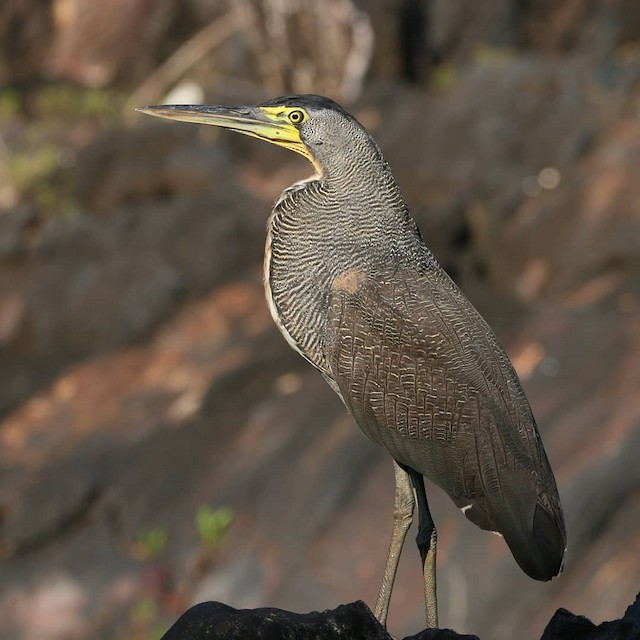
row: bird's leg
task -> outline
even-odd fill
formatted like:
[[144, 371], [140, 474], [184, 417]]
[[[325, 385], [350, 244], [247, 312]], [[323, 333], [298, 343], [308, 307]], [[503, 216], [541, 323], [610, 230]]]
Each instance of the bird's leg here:
[[384, 627], [386, 623], [391, 595], [401, 552], [407, 532], [412, 522], [415, 502], [414, 494], [409, 474], [394, 461], [395, 483], [394, 525], [382, 583], [375, 607], [375, 616]]
[[423, 476], [411, 469], [406, 468], [415, 492], [415, 497], [418, 507], [419, 522], [416, 542], [422, 559], [427, 628], [438, 628], [437, 596], [436, 589], [436, 558], [437, 532], [428, 505]]

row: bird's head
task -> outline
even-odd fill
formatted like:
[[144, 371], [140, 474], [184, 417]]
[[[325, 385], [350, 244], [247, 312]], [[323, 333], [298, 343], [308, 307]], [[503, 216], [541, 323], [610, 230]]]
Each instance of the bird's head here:
[[296, 95], [278, 98], [258, 105], [237, 107], [197, 105], [163, 105], [140, 108], [140, 112], [169, 119], [217, 126], [261, 139], [300, 153], [313, 163], [318, 173], [322, 174], [340, 158], [348, 157], [347, 151], [356, 147], [368, 148], [377, 151], [377, 147], [369, 135], [354, 117], [332, 100], [317, 95]]

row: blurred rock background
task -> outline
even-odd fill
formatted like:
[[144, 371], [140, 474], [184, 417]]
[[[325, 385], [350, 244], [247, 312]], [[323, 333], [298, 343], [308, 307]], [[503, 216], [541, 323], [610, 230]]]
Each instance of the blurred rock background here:
[[[311, 171], [301, 158], [238, 136], [138, 117], [132, 107], [159, 102], [251, 103], [286, 92], [318, 92], [344, 102], [376, 136], [432, 249], [499, 334], [515, 363], [536, 414], [563, 498], [570, 544], [565, 573], [550, 584], [537, 584], [521, 573], [502, 541], [469, 525], [438, 489], [429, 491], [439, 532], [439, 585], [442, 624], [489, 639], [536, 638], [559, 605], [599, 621], [619, 617], [640, 588], [640, 6], [634, 0], [155, 0], [3, 0], [0, 13], [0, 635], [5, 640], [154, 639], [190, 604], [214, 598], [236, 607], [276, 606], [303, 612], [361, 598], [374, 604], [391, 529], [393, 474], [388, 456], [365, 440], [318, 374], [287, 347], [270, 320], [260, 282], [266, 219], [281, 189]], [[399, 636], [424, 627], [417, 550], [406, 545], [388, 625]]]

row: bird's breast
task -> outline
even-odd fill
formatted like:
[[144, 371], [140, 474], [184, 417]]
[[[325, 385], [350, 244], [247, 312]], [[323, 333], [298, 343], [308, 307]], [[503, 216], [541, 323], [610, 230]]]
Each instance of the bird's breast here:
[[313, 179], [295, 185], [284, 192], [277, 201], [269, 221], [265, 251], [264, 276], [266, 298], [273, 320], [291, 347], [322, 371], [328, 373], [324, 351], [324, 340], [329, 290], [335, 274], [330, 255], [332, 252], [327, 231], [322, 222], [322, 212], [314, 218], [313, 213], [319, 209], [310, 196], [318, 188]]
[[406, 217], [402, 207], [355, 197], [353, 193], [346, 193], [320, 176], [292, 185], [277, 201], [269, 221], [265, 253], [264, 274], [266, 297], [274, 321], [290, 345], [330, 378], [325, 351], [326, 326], [332, 288], [344, 289], [353, 293], [364, 279], [375, 276], [381, 265], [392, 266], [397, 259], [397, 244], [404, 241], [409, 249], [403, 252], [409, 256], [413, 247], [420, 242], [414, 225], [406, 225]]

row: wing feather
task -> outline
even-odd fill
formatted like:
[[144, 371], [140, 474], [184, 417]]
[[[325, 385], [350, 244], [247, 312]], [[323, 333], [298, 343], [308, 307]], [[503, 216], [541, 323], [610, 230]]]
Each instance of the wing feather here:
[[356, 286], [332, 288], [325, 346], [330, 376], [365, 435], [387, 449], [396, 460], [416, 470], [442, 487], [459, 507], [471, 505], [464, 515], [481, 527], [502, 533], [523, 570], [537, 579], [548, 579], [559, 572], [566, 543], [563, 519], [556, 484], [529, 405], [509, 359], [488, 325], [445, 273], [436, 264], [422, 273], [403, 268], [359, 277]]

